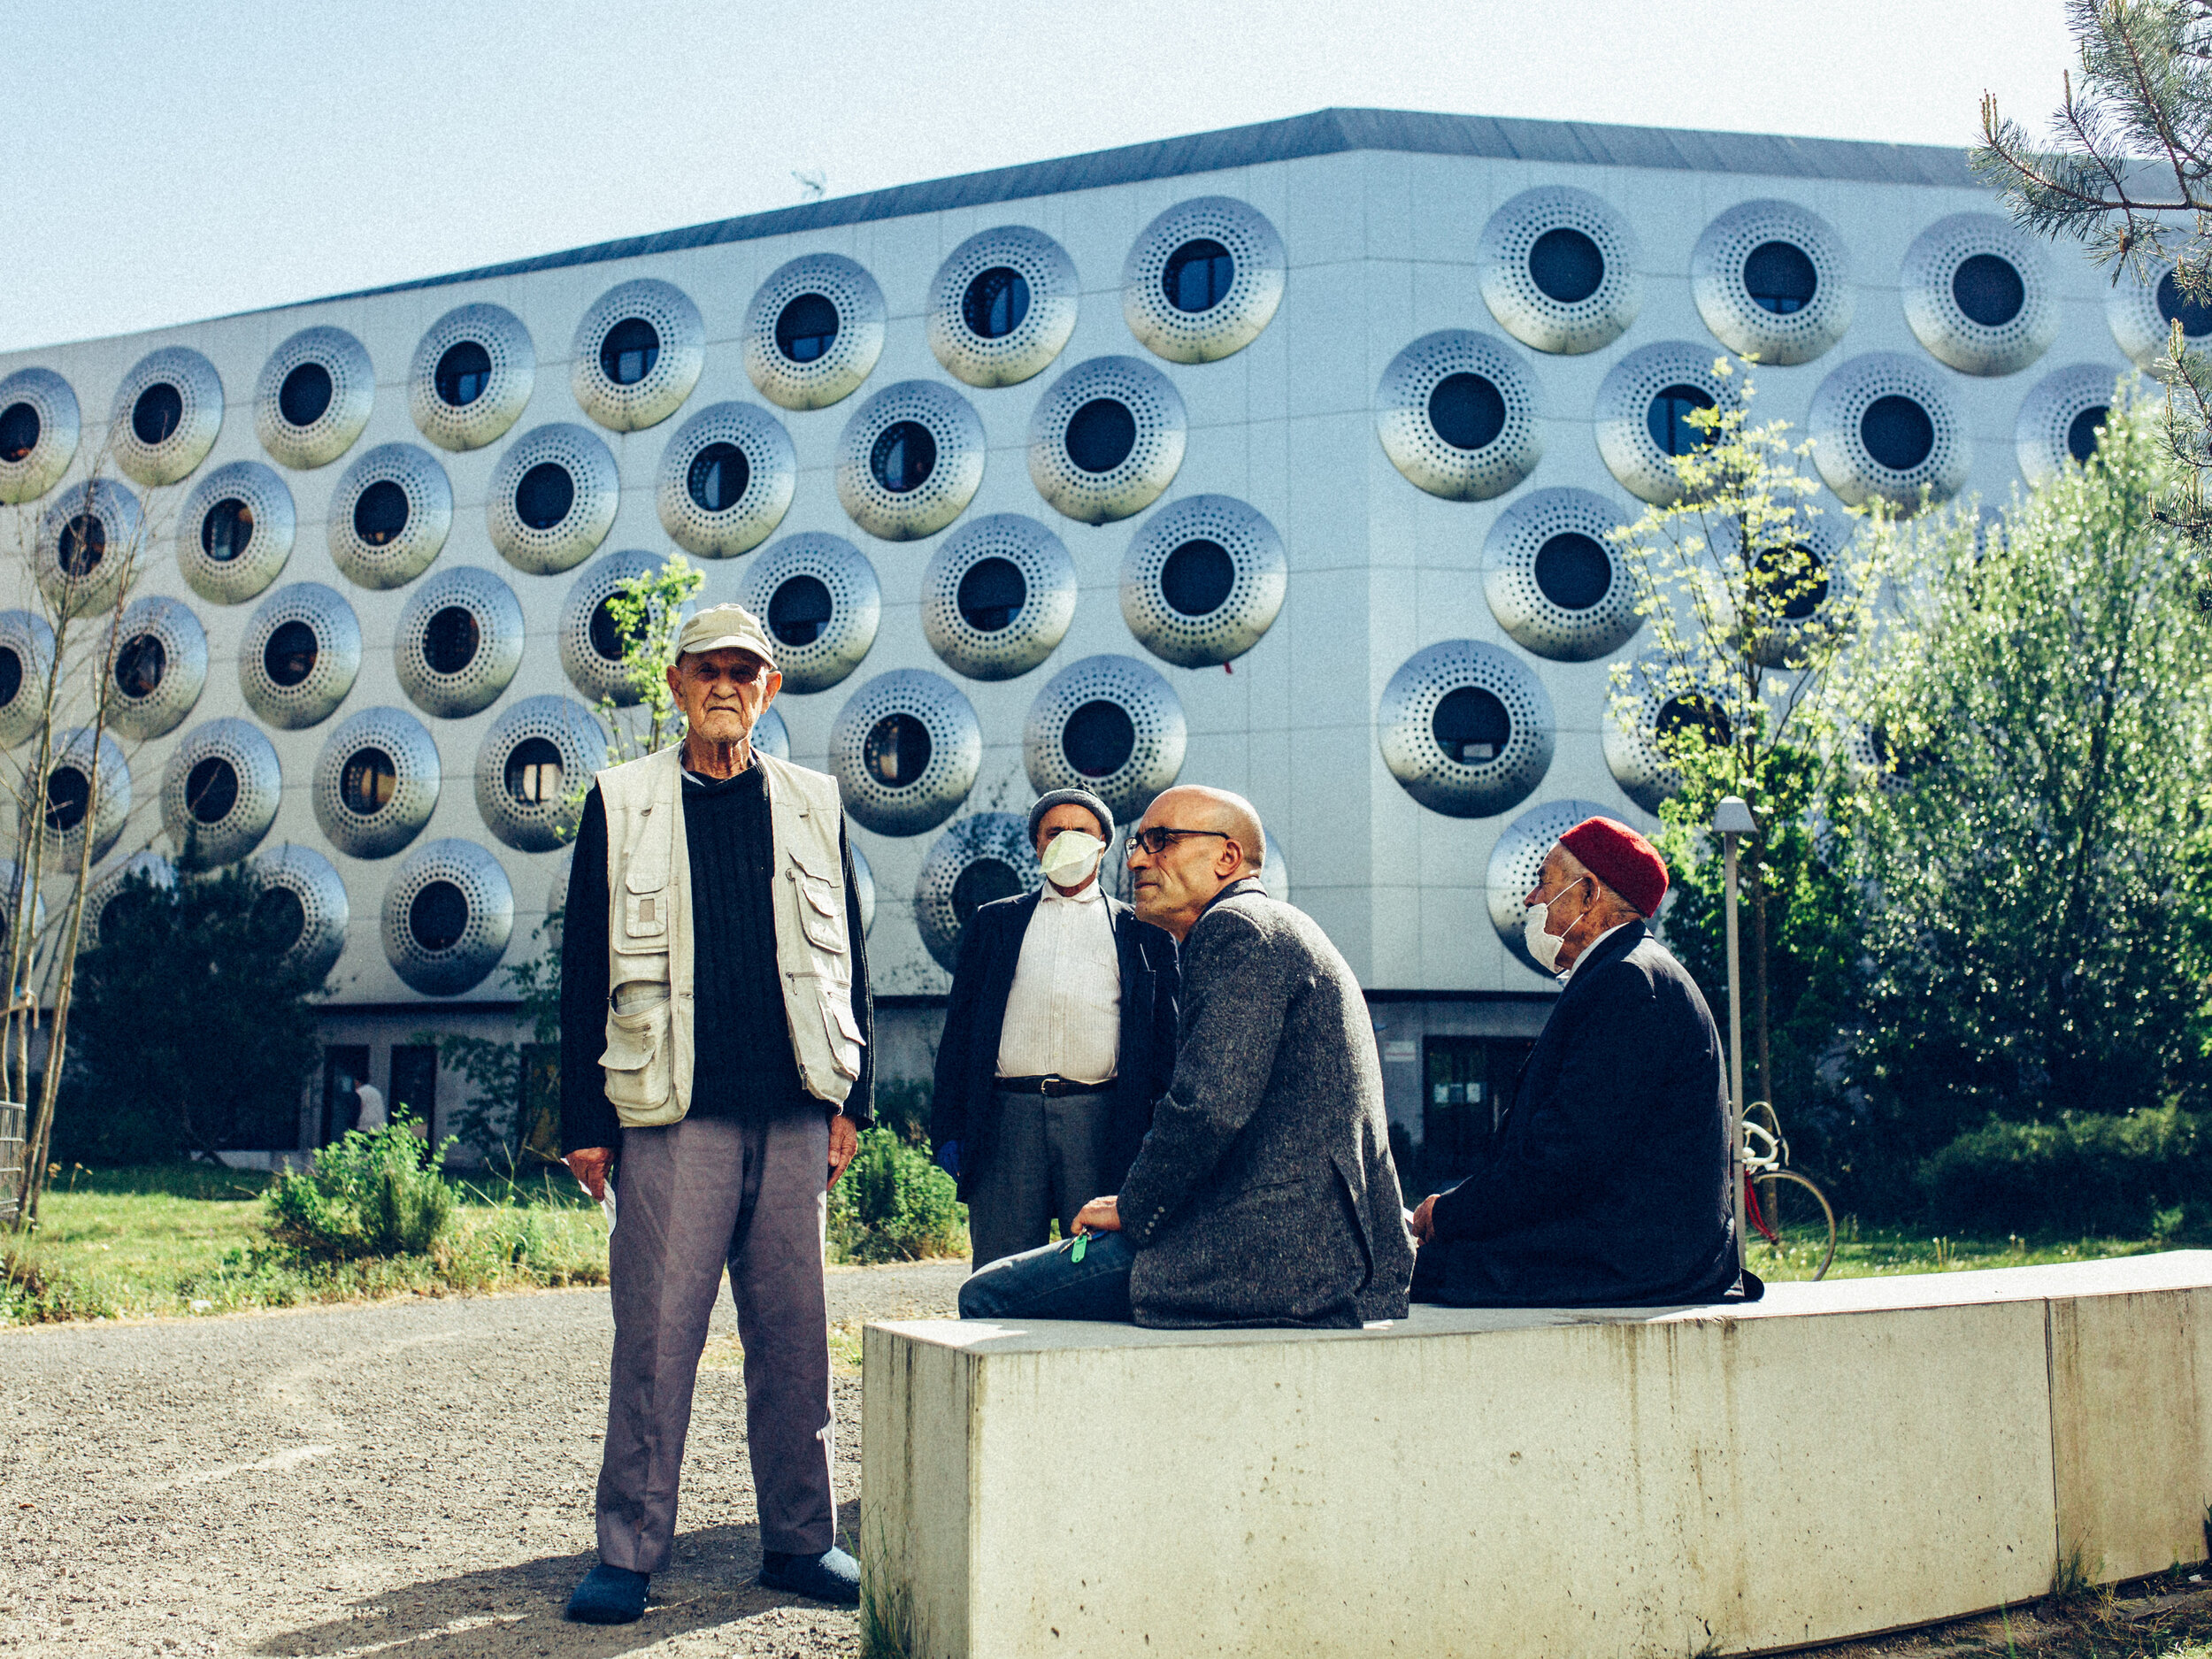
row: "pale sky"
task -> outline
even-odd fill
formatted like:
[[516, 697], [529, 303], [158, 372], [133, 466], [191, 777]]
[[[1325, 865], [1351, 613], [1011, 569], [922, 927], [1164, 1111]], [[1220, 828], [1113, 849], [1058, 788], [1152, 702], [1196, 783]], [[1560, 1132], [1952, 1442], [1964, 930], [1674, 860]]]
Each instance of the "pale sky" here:
[[478, 0], [174, 4], [174, 0], [13, 0], [1, 47], [0, 350], [113, 334], [286, 303], [795, 204], [795, 170], [823, 173], [833, 196], [1348, 105], [1965, 145], [1973, 140], [1984, 90], [2039, 130], [2072, 58], [2060, 0], [1098, 0], [986, 5], [937, 0], [750, 0], [740, 6], [685, 0]]

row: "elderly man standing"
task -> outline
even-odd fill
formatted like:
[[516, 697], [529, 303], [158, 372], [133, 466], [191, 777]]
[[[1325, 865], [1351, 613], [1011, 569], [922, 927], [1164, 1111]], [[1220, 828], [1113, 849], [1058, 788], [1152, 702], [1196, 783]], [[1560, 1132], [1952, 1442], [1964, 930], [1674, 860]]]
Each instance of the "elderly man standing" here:
[[749, 1444], [760, 1525], [763, 1585], [829, 1601], [857, 1602], [857, 1565], [836, 1545], [823, 1240], [825, 1197], [853, 1156], [871, 1098], [871, 1009], [857, 895], [836, 781], [754, 750], [750, 733], [781, 685], [769, 639], [749, 611], [728, 604], [703, 611], [683, 626], [667, 681], [687, 720], [681, 743], [599, 773], [583, 807], [568, 891], [562, 963], [563, 1140], [568, 1164], [595, 1197], [617, 1194], [609, 1261], [615, 1330], [608, 1425], [596, 1505], [600, 1562], [572, 1595], [571, 1618], [622, 1624], [641, 1616], [649, 1577], [669, 1561], [696, 1368], [726, 1264], [743, 1345]]
[[1094, 1197], [1075, 1217], [1076, 1238], [987, 1266], [962, 1286], [963, 1317], [1130, 1320], [1148, 1326], [1297, 1325], [1340, 1329], [1403, 1316], [1412, 1255], [1386, 1133], [1379, 1066], [1366, 1004], [1348, 965], [1309, 917], [1266, 895], [1257, 878], [1265, 845], [1259, 818], [1246, 800], [1225, 791], [1182, 786], [1156, 797], [1132, 839], [1129, 856], [1139, 913], [1180, 941], [1179, 1057], [1137, 1158], [1115, 1194]]
[[1421, 1245], [1413, 1299], [1463, 1306], [1643, 1306], [1758, 1298], [1761, 1282], [1739, 1270], [1730, 1180], [1729, 1118], [1718, 1030], [1694, 979], [1647, 928], [1668, 888], [1665, 864], [1646, 838], [1616, 820], [1593, 817], [1571, 829], [1548, 851], [1538, 885], [1525, 899], [1525, 938], [1532, 956], [1563, 984], [1479, 1168], [1449, 1190], [1424, 1199], [1412, 1223]]
[[1088, 790], [1048, 791], [1029, 811], [1028, 829], [1047, 875], [1039, 890], [981, 906], [966, 926], [936, 1063], [931, 1135], [940, 1163], [956, 1179], [968, 1210], [975, 1266], [1046, 1245], [1055, 1217], [1067, 1234], [1085, 1201], [1117, 1187], [1133, 1158], [1174, 1067], [1177, 976], [1175, 940], [1101, 890], [1097, 870], [1114, 828], [1107, 803]]

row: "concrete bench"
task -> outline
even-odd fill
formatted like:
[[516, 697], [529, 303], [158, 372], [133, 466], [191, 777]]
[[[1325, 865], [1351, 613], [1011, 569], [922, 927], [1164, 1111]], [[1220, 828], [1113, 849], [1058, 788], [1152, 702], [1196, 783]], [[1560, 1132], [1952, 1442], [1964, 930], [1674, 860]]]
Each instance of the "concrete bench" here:
[[2074, 1550], [2092, 1578], [2108, 1582], [2205, 1558], [2212, 1463], [2212, 1250], [2106, 1262], [1770, 1287], [1765, 1302], [1741, 1310], [1462, 1311], [1417, 1308], [1409, 1321], [1356, 1333], [1166, 1333], [1088, 1324], [896, 1323], [866, 1327], [860, 1543], [879, 1611], [903, 1629], [912, 1659], [1218, 1655], [1481, 1656], [1742, 1654], [1839, 1640], [2033, 1601]]

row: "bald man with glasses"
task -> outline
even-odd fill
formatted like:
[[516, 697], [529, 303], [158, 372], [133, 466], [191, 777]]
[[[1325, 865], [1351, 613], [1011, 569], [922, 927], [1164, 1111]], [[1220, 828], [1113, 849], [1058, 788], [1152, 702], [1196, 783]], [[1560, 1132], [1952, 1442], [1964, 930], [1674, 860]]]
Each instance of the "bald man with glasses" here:
[[1134, 1163], [1115, 1194], [1094, 1197], [1075, 1217], [1075, 1237], [988, 1265], [961, 1287], [962, 1317], [1002, 1321], [1060, 1318], [1133, 1322], [1153, 1327], [1286, 1326], [1343, 1328], [1404, 1317], [1414, 1257], [1387, 1139], [1379, 1066], [1365, 1001], [1348, 964], [1310, 917], [1267, 895], [1258, 879], [1265, 845], [1260, 819], [1248, 801], [1227, 792], [1185, 785], [1159, 795], [1132, 837], [1128, 856], [1138, 914], [1180, 941], [1181, 993], [1177, 1064]]

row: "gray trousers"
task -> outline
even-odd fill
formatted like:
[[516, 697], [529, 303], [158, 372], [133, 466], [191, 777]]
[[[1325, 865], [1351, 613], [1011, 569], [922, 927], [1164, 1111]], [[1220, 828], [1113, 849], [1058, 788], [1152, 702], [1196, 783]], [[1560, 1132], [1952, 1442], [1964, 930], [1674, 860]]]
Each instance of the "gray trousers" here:
[[679, 1481], [699, 1359], [726, 1263], [743, 1347], [748, 1440], [764, 1551], [818, 1555], [834, 1543], [832, 1424], [823, 1241], [828, 1130], [826, 1113], [803, 1111], [755, 1125], [690, 1118], [667, 1127], [624, 1129], [618, 1173], [617, 1224], [610, 1240], [610, 1273], [615, 1327], [608, 1423], [596, 1499], [597, 1540], [603, 1563], [640, 1572], [657, 1572], [668, 1564], [675, 1526]]
[[1110, 1192], [1103, 1165], [1113, 1094], [1110, 1092], [1051, 1097], [1002, 1090], [996, 1094], [997, 1124], [984, 1164], [972, 1182], [969, 1209], [972, 1264], [976, 1267], [1047, 1245], [1051, 1223], [1056, 1217], [1065, 1237], [1080, 1206]]

